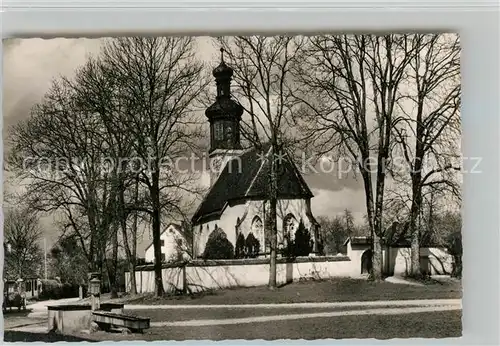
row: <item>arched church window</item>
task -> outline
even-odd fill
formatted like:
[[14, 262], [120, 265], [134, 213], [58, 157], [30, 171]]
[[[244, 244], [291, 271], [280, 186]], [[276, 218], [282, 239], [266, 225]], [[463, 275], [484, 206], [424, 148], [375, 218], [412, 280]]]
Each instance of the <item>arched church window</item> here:
[[283, 225], [283, 236], [289, 239], [292, 240], [294, 239], [298, 223], [294, 215], [290, 213], [284, 218]]
[[265, 244], [265, 240], [263, 224], [262, 220], [259, 216], [255, 216], [252, 221], [251, 227], [251, 231], [259, 241], [261, 249], [264, 249]]

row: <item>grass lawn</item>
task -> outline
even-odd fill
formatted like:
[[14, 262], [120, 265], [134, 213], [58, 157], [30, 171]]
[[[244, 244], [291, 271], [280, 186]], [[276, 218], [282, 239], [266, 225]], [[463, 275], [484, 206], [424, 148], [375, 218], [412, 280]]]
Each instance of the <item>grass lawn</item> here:
[[336, 280], [299, 282], [287, 285], [272, 291], [264, 286], [227, 289], [211, 291], [191, 296], [168, 296], [156, 299], [152, 294], [146, 294], [134, 296], [127, 296], [117, 299], [127, 304], [159, 305], [164, 304], [244, 304], [277, 303], [326, 302], [355, 301], [396, 300], [419, 299], [461, 299], [462, 293], [460, 281], [441, 282], [432, 282], [422, 286], [415, 286], [403, 284], [397, 284], [386, 282], [375, 283], [364, 279], [334, 279]]
[[403, 338], [437, 338], [458, 337], [462, 336], [461, 311], [444, 311], [440, 312], [393, 315], [349, 316], [322, 318], [311, 318], [295, 320], [239, 324], [219, 326], [185, 327], [164, 327], [152, 328], [140, 334], [123, 335], [119, 333], [110, 333], [100, 332], [92, 334], [63, 335], [14, 331], [5, 331], [4, 340], [8, 342], [23, 341], [41, 341], [45, 342], [68, 341], [124, 341], [145, 340], [149, 341], [160, 340], [191, 340], [262, 339], [266, 340], [289, 339], [334, 339], [357, 338], [362, 339], [371, 338], [380, 339]]
[[458, 337], [462, 336], [461, 311], [447, 311], [445, 312], [422, 313], [382, 316], [378, 315], [366, 316], [349, 316], [326, 318], [317, 318], [283, 321], [272, 321], [272, 323], [252, 323], [236, 325], [192, 327], [171, 327], [151, 328], [142, 335], [137, 334], [125, 335], [100, 332], [95, 334], [74, 336], [78, 338], [100, 341], [165, 340], [194, 340], [257, 339], [271, 340], [284, 339], [334, 339], [357, 338], [363, 339], [370, 338], [380, 339], [403, 338], [437, 338]]
[[52, 333], [36, 333], [20, 331], [13, 331], [6, 330], [4, 333], [4, 341], [7, 342], [60, 342], [58, 341], [72, 342], [85, 341], [94, 342], [97, 340], [93, 340], [86, 338], [88, 337], [65, 335], [60, 335]]

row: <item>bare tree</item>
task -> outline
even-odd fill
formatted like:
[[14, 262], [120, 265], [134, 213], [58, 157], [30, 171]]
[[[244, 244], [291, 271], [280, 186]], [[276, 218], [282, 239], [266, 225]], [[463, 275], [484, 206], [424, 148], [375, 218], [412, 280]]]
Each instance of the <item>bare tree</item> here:
[[80, 109], [76, 101], [74, 88], [64, 79], [57, 79], [53, 84], [41, 102], [33, 107], [30, 117], [11, 129], [10, 138], [12, 142], [12, 149], [8, 156], [10, 166], [26, 187], [26, 200], [32, 208], [48, 213], [60, 213], [63, 230], [76, 234], [88, 259], [89, 271], [102, 271], [108, 231], [111, 222], [110, 209], [115, 206], [110, 197], [110, 186], [107, 180], [102, 178], [102, 169], [101, 165], [102, 151], [99, 146], [102, 139], [102, 125], [99, 118]]
[[382, 252], [380, 240], [384, 233], [383, 220], [384, 195], [386, 183], [386, 164], [390, 156], [393, 140], [393, 130], [398, 101], [401, 97], [401, 85], [404, 80], [407, 68], [414, 53], [414, 49], [406, 44], [408, 35], [395, 35], [327, 35], [310, 37], [308, 44], [301, 52], [302, 58], [295, 68], [297, 78], [303, 86], [300, 98], [305, 105], [302, 120], [303, 131], [319, 156], [335, 152], [339, 157], [351, 159], [359, 170], [363, 180], [366, 197], [367, 216], [372, 238], [373, 268], [371, 277], [375, 280], [380, 280], [382, 276]]
[[191, 175], [181, 174], [170, 164], [183, 155], [188, 155], [196, 136], [195, 102], [208, 82], [203, 73], [203, 65], [195, 60], [195, 43], [192, 37], [171, 37], [165, 38], [147, 37], [133, 37], [109, 40], [103, 47], [102, 60], [119, 84], [120, 96], [126, 108], [127, 119], [122, 123], [125, 132], [132, 138], [134, 154], [141, 160], [143, 166], [138, 179], [148, 192], [145, 202], [147, 206], [142, 210], [151, 216], [155, 261], [155, 292], [158, 297], [164, 293], [162, 278], [160, 235], [162, 214], [174, 214], [180, 212], [183, 193], [189, 192], [192, 180]]
[[346, 251], [344, 243], [348, 237], [357, 236], [362, 234], [362, 228], [354, 224], [354, 219], [351, 210], [345, 209], [342, 215], [338, 215], [334, 217], [327, 217], [323, 216], [318, 218], [318, 222], [322, 225], [320, 228], [324, 242], [324, 252], [327, 254], [335, 255]]
[[302, 39], [279, 35], [271, 37], [261, 36], [242, 36], [217, 38], [216, 42], [226, 51], [234, 72], [233, 78], [236, 85], [234, 93], [236, 99], [240, 101], [248, 116], [242, 120], [242, 135], [255, 148], [262, 151], [267, 143], [270, 147], [269, 199], [269, 219], [266, 219], [266, 226], [271, 228], [265, 233], [269, 235], [268, 242], [270, 249], [270, 265], [269, 288], [276, 289], [277, 225], [277, 217], [278, 183], [280, 168], [280, 161], [278, 157], [284, 153], [287, 148], [289, 138], [286, 133], [290, 131], [289, 123], [295, 103], [292, 92], [294, 87], [291, 68], [297, 52], [302, 43]]
[[420, 276], [420, 235], [421, 231], [417, 225], [417, 220], [422, 210], [424, 190], [428, 188], [441, 188], [460, 198], [460, 192], [455, 171], [460, 171], [459, 156], [457, 145], [460, 139], [460, 110], [461, 98], [460, 75], [460, 44], [458, 35], [450, 34], [415, 34], [407, 38], [407, 45], [413, 47], [416, 52], [410, 61], [406, 79], [408, 93], [398, 103], [400, 114], [394, 128], [398, 145], [393, 153], [404, 158], [409, 175], [395, 171], [393, 175], [399, 183], [407, 183], [411, 186], [410, 193], [409, 230], [411, 237], [411, 276]]
[[[113, 207], [109, 210], [111, 221], [109, 236], [110, 244], [110, 259], [106, 261], [110, 283], [112, 297], [116, 297], [118, 288], [117, 274], [119, 239], [119, 233], [121, 233], [125, 251], [129, 265], [133, 290], [135, 289], [136, 229], [132, 224], [132, 246], [129, 242], [128, 236], [129, 230], [127, 221], [131, 213], [137, 213], [136, 209], [139, 205], [138, 198], [138, 174], [131, 169], [129, 160], [134, 156], [133, 146], [134, 138], [128, 134], [126, 125], [127, 121], [128, 100], [121, 94], [120, 83], [113, 72], [99, 57], [95, 58], [91, 57], [77, 72], [74, 80], [66, 80], [75, 91], [78, 106], [87, 113], [96, 115], [100, 118], [102, 129], [97, 129], [101, 134], [101, 141], [99, 147], [102, 153], [103, 167], [103, 178], [110, 182], [111, 189], [109, 197]], [[133, 201], [127, 201], [126, 197], [133, 195]]]
[[34, 211], [24, 207], [20, 207], [6, 209], [4, 224], [4, 248], [5, 252], [4, 273], [4, 277], [17, 278], [35, 277], [41, 274], [40, 271], [43, 260], [42, 250], [39, 244], [42, 233], [37, 215]]

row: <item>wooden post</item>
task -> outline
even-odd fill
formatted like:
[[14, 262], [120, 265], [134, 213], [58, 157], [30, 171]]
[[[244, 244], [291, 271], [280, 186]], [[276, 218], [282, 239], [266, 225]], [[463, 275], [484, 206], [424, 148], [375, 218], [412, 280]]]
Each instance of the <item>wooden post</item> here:
[[80, 284], [79, 286], [79, 299], [82, 300], [83, 298], [83, 288]]
[[186, 266], [187, 266], [185, 262], [182, 268], [182, 291], [184, 295], [187, 293], [187, 289], [188, 287], [187, 283]]
[[140, 292], [138, 293], [143, 293], [143, 272], [141, 268], [140, 275]]

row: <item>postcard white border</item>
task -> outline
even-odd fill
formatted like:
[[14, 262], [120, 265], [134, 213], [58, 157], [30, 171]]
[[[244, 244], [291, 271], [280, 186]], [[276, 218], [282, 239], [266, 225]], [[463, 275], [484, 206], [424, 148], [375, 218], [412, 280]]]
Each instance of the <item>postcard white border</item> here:
[[[500, 187], [499, 133], [500, 95], [499, 81], [500, 43], [498, 3], [494, 1], [352, 1], [348, 2], [334, 1], [275, 1], [271, 2], [259, 1], [126, 1], [23, 1], [3, 0], [1, 18], [3, 37], [91, 37], [139, 34], [153, 34], [157, 35], [176, 34], [206, 35], [258, 33], [272, 34], [281, 32], [294, 33], [400, 31], [457, 31], [461, 34], [463, 83], [463, 153], [465, 157], [482, 157], [480, 174], [468, 174], [464, 176], [463, 202], [464, 224], [463, 234], [464, 258], [463, 337], [458, 339], [396, 339], [387, 341], [367, 340], [322, 340], [310, 342], [316, 344], [376, 344], [381, 342], [395, 345], [408, 344], [499, 345], [500, 249], [499, 225]], [[283, 341], [283, 344], [303, 344], [307, 341]], [[466, 160], [464, 170], [470, 169], [471, 160]], [[229, 341], [224, 343], [234, 345], [247, 342]], [[185, 344], [204, 344], [208, 342], [185, 342]], [[3, 264], [3, 246], [0, 252], [0, 259]], [[260, 345], [263, 341], [252, 342]], [[3, 227], [3, 215], [0, 221]]]

